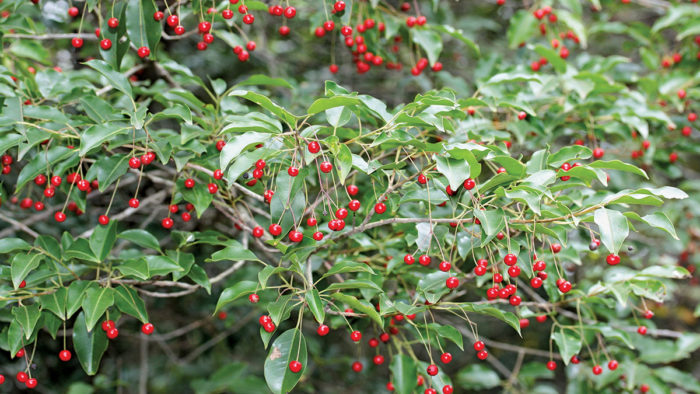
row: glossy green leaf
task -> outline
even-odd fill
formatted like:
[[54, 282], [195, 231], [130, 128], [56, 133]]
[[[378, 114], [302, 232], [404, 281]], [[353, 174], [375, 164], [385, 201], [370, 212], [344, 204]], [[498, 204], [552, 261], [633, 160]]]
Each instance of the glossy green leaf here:
[[159, 251], [161, 250], [159, 243], [156, 237], [148, 231], [140, 229], [129, 229], [119, 233], [118, 238], [127, 240], [136, 244], [143, 247], [148, 248]]
[[572, 356], [577, 354], [581, 351], [582, 341], [579, 333], [569, 329], [561, 329], [552, 333], [552, 337], [558, 348], [564, 362], [567, 366]]
[[74, 322], [72, 338], [73, 340], [73, 347], [80, 363], [84, 371], [91, 376], [97, 373], [101, 359], [108, 346], [107, 339], [105, 332], [101, 330], [88, 330], [84, 314], [80, 313]]
[[127, 314], [135, 317], [143, 323], [147, 323], [149, 320], [144, 301], [143, 301], [134, 288], [127, 286], [121, 285], [115, 288], [114, 295], [115, 304], [120, 311]]
[[417, 376], [417, 370], [415, 360], [407, 354], [397, 354], [392, 357], [392, 360], [390, 366], [390, 370], [392, 374], [392, 381], [394, 385], [396, 393], [407, 394], [415, 392]]
[[50, 311], [62, 320], [66, 320], [67, 316], [66, 317], [67, 296], [68, 290], [64, 287], [60, 287], [55, 291], [48, 294], [41, 295], [39, 298], [39, 302], [44, 310]]
[[24, 334], [25, 340], [29, 340], [33, 333], [37, 323], [41, 315], [38, 304], [33, 304], [29, 305], [26, 305], [14, 307], [12, 309], [12, 314], [16, 320], [20, 325]]
[[101, 225], [97, 226], [90, 237], [90, 246], [96, 257], [102, 261], [104, 261], [108, 256], [116, 240], [116, 231], [117, 221], [112, 220], [106, 225]]
[[215, 309], [215, 313], [217, 312], [222, 308], [241, 297], [246, 296], [256, 291], [258, 287], [258, 283], [254, 281], [247, 280], [243, 280], [236, 283], [232, 286], [225, 288], [220, 295]]
[[90, 60], [84, 63], [94, 69], [104, 76], [108, 82], [109, 85], [120, 91], [129, 97], [133, 98], [133, 95], [130, 83], [124, 75], [116, 71], [112, 66], [101, 60]]
[[44, 255], [38, 254], [15, 254], [11, 261], [11, 271], [12, 283], [15, 289], [17, 289], [21, 283], [31, 271], [37, 268], [44, 258]]
[[305, 299], [309, 308], [317, 322], [321, 325], [323, 323], [325, 316], [324, 304], [320, 297], [319, 292], [315, 289], [311, 289], [305, 293]]
[[106, 287], [97, 288], [93, 287], [86, 290], [85, 297], [82, 302], [82, 306], [85, 317], [85, 322], [88, 331], [92, 331], [96, 324], [108, 308], [114, 304], [114, 289]]
[[126, 25], [128, 34], [131, 41], [137, 48], [144, 47], [148, 47], [153, 54], [160, 39], [162, 28], [160, 23], [154, 20], [153, 16], [156, 11], [155, 2], [148, 0], [129, 0], [126, 7]]
[[596, 209], [594, 216], [594, 222], [598, 225], [600, 233], [601, 240], [603, 244], [610, 253], [618, 253], [629, 233], [629, 225], [626, 217], [620, 212], [604, 208]]
[[332, 298], [337, 301], [348, 306], [358, 313], [362, 313], [367, 315], [379, 325], [383, 327], [383, 322], [381, 317], [374, 307], [363, 302], [357, 299], [356, 297], [339, 292], [330, 294]]
[[[307, 351], [305, 339], [301, 331], [294, 329], [290, 329], [281, 334], [272, 344], [269, 352], [264, 364], [264, 374], [268, 387], [273, 393], [278, 394], [286, 393], [292, 390], [306, 370], [307, 364]], [[299, 361], [302, 365], [302, 370], [297, 373], [292, 372], [289, 368], [290, 361]]]

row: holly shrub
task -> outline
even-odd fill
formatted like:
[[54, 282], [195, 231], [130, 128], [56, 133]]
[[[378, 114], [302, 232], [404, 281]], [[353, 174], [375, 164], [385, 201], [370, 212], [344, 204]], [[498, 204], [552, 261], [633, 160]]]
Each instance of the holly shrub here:
[[350, 392], [445, 393], [478, 391], [544, 393], [699, 392], [698, 279], [690, 279], [697, 265], [699, 197], [700, 8], [694, 1], [636, 0], [446, 1], [336, 0], [257, 1], [151, 0], [1, 0], [0, 5], [0, 154], [3, 158], [0, 179], [0, 391], [181, 393]]

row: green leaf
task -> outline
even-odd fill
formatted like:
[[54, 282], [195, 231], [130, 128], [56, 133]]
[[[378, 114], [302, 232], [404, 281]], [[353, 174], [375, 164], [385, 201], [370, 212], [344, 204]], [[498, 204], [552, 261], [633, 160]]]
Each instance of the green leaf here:
[[255, 292], [259, 284], [255, 281], [245, 280], [244, 281], [240, 281], [229, 287], [223, 290], [220, 296], [215, 309], [215, 313], [219, 311], [222, 308], [239, 298]]
[[381, 287], [369, 280], [354, 279], [350, 279], [343, 282], [338, 282], [334, 283], [327, 287], [324, 291], [328, 291], [346, 289], [370, 289], [380, 291], [382, 291]]
[[412, 41], [421, 47], [426, 53], [430, 64], [433, 66], [438, 59], [443, 47], [442, 40], [439, 34], [434, 31], [425, 29], [418, 28], [418, 29], [411, 29], [412, 37]]
[[118, 309], [122, 312], [132, 316], [138, 319], [143, 323], [147, 323], [149, 320], [144, 301], [140, 297], [135, 289], [131, 287], [123, 285], [121, 285], [116, 288], [114, 293], [115, 297], [115, 303]]
[[[281, 334], [273, 343], [264, 364], [264, 373], [265, 379], [270, 390], [275, 394], [287, 393], [293, 389], [305, 371], [307, 366], [307, 351], [305, 339], [301, 331], [294, 329], [290, 329]], [[297, 373], [292, 372], [289, 368], [290, 361], [299, 361], [302, 365], [302, 370]]]
[[596, 160], [588, 164], [589, 167], [596, 168], [612, 169], [632, 173], [643, 177], [649, 179], [645, 171], [633, 165], [617, 160], [604, 161], [600, 160]]
[[481, 239], [481, 246], [485, 245], [493, 239], [505, 226], [505, 214], [500, 210], [492, 210], [484, 211], [477, 209], [473, 211], [476, 218], [478, 218], [481, 223], [480, 225], [486, 236]]
[[594, 216], [594, 221], [599, 227], [602, 242], [610, 253], [618, 253], [629, 233], [629, 226], [627, 218], [621, 213], [617, 211], [604, 208], [596, 209]]
[[677, 240], [679, 239], [677, 235], [673, 224], [669, 218], [662, 212], [655, 212], [655, 213], [647, 215], [641, 218], [645, 222], [650, 226], [660, 229], [666, 232], [670, 235]]
[[89, 180], [98, 179], [99, 191], [102, 192], [127, 172], [129, 168], [128, 163], [130, 156], [121, 154], [115, 154], [115, 155], [99, 157], [95, 163], [90, 168], [84, 177]]
[[281, 120], [290, 125], [294, 125], [296, 123], [297, 117], [279, 105], [275, 103], [266, 96], [259, 93], [246, 90], [235, 90], [229, 94], [235, 96], [242, 97], [251, 101], [268, 110]]
[[677, 386], [685, 390], [696, 393], [700, 393], [700, 383], [696, 377], [689, 373], [681, 371], [675, 368], [668, 366], [653, 369], [654, 374], [662, 380], [670, 385]]
[[529, 10], [523, 9], [516, 12], [510, 19], [510, 23], [507, 31], [507, 35], [509, 46], [512, 49], [527, 41], [536, 34], [538, 27], [538, 21]]
[[457, 29], [449, 25], [430, 25], [429, 27], [440, 32], [446, 33], [455, 38], [456, 38], [465, 44], [473, 51], [476, 56], [480, 56], [480, 50], [478, 45], [471, 39], [465, 36], [463, 31], [461, 29]]
[[206, 261], [221, 261], [225, 260], [232, 261], [260, 261], [255, 254], [248, 249], [244, 248], [241, 243], [232, 239], [226, 242], [227, 246], [223, 249], [216, 252], [212, 254], [211, 258]]
[[116, 228], [117, 222], [113, 220], [106, 225], [100, 225], [96, 227], [90, 237], [89, 242], [91, 250], [100, 261], [104, 261], [109, 255], [116, 240]]
[[307, 111], [309, 115], [313, 115], [331, 108], [353, 106], [357, 105], [362, 104], [361, 100], [355, 97], [341, 96], [332, 96], [334, 97], [322, 98], [318, 99], [314, 101]]
[[547, 165], [554, 167], [559, 167], [566, 162], [573, 161], [577, 159], [589, 159], [592, 155], [592, 150], [588, 147], [576, 145], [571, 145], [562, 148], [556, 152], [551, 154], [550, 155], [547, 160]]
[[30, 59], [45, 64], [50, 64], [51, 57], [47, 49], [43, 46], [41, 42], [32, 40], [13, 40], [15, 41], [6, 49], [15, 56]]
[[436, 332], [438, 336], [449, 340], [453, 342], [463, 351], [463, 337], [461, 333], [455, 328], [449, 325], [442, 325], [435, 323], [430, 323], [429, 327]]
[[149, 248], [154, 250], [161, 251], [157, 238], [149, 232], [145, 230], [139, 229], [129, 229], [121, 232], [118, 236], [118, 238], [128, 240], [142, 247]]
[[20, 324], [16, 319], [12, 319], [9, 325], [7, 332], [7, 340], [10, 350], [10, 354], [12, 355], [16, 354], [18, 350], [24, 346], [25, 341], [22, 334], [23, 330]]
[[467, 160], [461, 160], [443, 157], [436, 157], [437, 170], [446, 177], [452, 190], [456, 192], [466, 179], [470, 177], [470, 167]]
[[305, 293], [305, 298], [308, 305], [314, 317], [319, 324], [323, 323], [325, 316], [324, 304], [321, 299], [318, 291], [314, 288]]
[[[105, 50], [100, 47], [100, 52], [104, 60], [115, 70], [119, 70], [123, 58], [129, 48], [131, 43], [127, 34], [127, 27], [128, 23], [123, 23], [127, 19], [126, 14], [127, 2], [122, 1], [112, 3], [113, 7], [108, 13], [110, 17], [105, 17], [101, 26], [101, 39], [109, 39], [112, 45], [110, 49]], [[118, 27], [115, 29], [108, 27], [108, 18], [113, 17], [118, 18], [120, 22]]]
[[152, 18], [156, 11], [155, 2], [148, 0], [129, 0], [126, 9], [126, 25], [128, 34], [131, 41], [136, 47], [148, 47], [153, 53], [160, 39], [162, 30], [161, 23]]
[[567, 68], [567, 64], [565, 60], [561, 58], [561, 57], [557, 52], [552, 49], [545, 47], [541, 45], [536, 45], [534, 51], [547, 60], [553, 67], [557, 73], [562, 74], [566, 73]]
[[90, 287], [96, 286], [95, 282], [79, 280], [75, 280], [69, 285], [66, 297], [66, 319], [70, 318], [81, 306], [86, 293], [86, 290]]
[[392, 381], [394, 385], [396, 393], [405, 394], [415, 393], [417, 377], [417, 370], [415, 360], [406, 354], [397, 354], [393, 356], [390, 368], [392, 375]]
[[24, 335], [25, 340], [29, 340], [31, 338], [37, 323], [41, 315], [38, 304], [34, 304], [27, 306], [18, 306], [12, 308], [12, 314], [22, 328]]
[[166, 275], [175, 272], [183, 271], [182, 267], [170, 258], [166, 256], [157, 256], [149, 255], [145, 257], [148, 267], [148, 271], [150, 276]]
[[34, 180], [36, 176], [45, 172], [49, 166], [55, 166], [59, 163], [77, 154], [77, 150], [72, 150], [62, 146], [55, 146], [48, 149], [48, 152], [37, 155], [27, 164], [23, 167], [18, 176], [16, 190], [20, 190], [27, 183]]
[[91, 249], [88, 239], [80, 238], [75, 240], [65, 252], [65, 258], [70, 259], [80, 259], [98, 263], [101, 261], [96, 257]]
[[417, 292], [423, 294], [427, 301], [434, 304], [439, 301], [441, 297], [449, 292], [449, 290], [446, 286], [446, 280], [451, 276], [450, 273], [438, 271], [431, 273], [420, 279], [417, 285]]
[[40, 254], [15, 254], [11, 261], [11, 277], [14, 288], [17, 289], [21, 283], [31, 271], [38, 267], [41, 262], [44, 258], [44, 255]]
[[579, 39], [581, 47], [585, 49], [587, 46], [587, 35], [584, 24], [580, 15], [576, 15], [565, 10], [559, 9], [556, 13], [558, 18], [560, 22], [568, 26]]
[[112, 288], [102, 287], [97, 288], [93, 287], [86, 290], [85, 297], [82, 302], [82, 307], [85, 314], [85, 322], [88, 331], [92, 331], [98, 321], [108, 308], [114, 304], [114, 291]]
[[[255, 145], [267, 141], [271, 138], [271, 135], [267, 133], [247, 132], [235, 135], [229, 140], [226, 143], [220, 154], [220, 170], [225, 171], [233, 160], [237, 159], [245, 149], [252, 145]], [[231, 179], [231, 181], [235, 181], [235, 179]]]
[[690, 277], [691, 275], [689, 271], [686, 268], [678, 266], [660, 266], [657, 265], [644, 268], [637, 276], [647, 276], [657, 278], [661, 278], [684, 279]]
[[10, 253], [15, 251], [22, 250], [22, 251], [31, 249], [31, 245], [25, 241], [19, 238], [4, 238], [0, 240], [0, 254]]
[[457, 372], [457, 376], [456, 378], [460, 385], [462, 387], [473, 390], [484, 390], [494, 388], [500, 385], [501, 380], [498, 374], [486, 365], [480, 364], [471, 364]]
[[582, 345], [580, 334], [572, 330], [566, 329], [562, 329], [553, 333], [552, 334], [552, 338], [557, 345], [558, 348], [564, 362], [567, 366], [572, 356], [577, 354], [580, 352]]
[[334, 157], [336, 168], [340, 182], [343, 186], [347, 177], [349, 173], [352, 168], [352, 154], [350, 150], [345, 144], [340, 145], [339, 150]]
[[51, 311], [53, 313], [62, 320], [66, 320], [67, 288], [61, 287], [55, 291], [49, 294], [44, 294], [39, 297], [39, 302], [43, 309]]
[[194, 205], [198, 218], [200, 218], [213, 201], [214, 195], [209, 192], [207, 185], [198, 183], [192, 188], [186, 188], [184, 185], [184, 179], [177, 181], [177, 183], [184, 200]]
[[95, 70], [105, 77], [111, 86], [125, 94], [133, 100], [133, 95], [130, 83], [122, 73], [115, 71], [113, 67], [101, 60], [91, 60], [84, 63]]
[[117, 136], [129, 133], [130, 127], [117, 123], [109, 123], [107, 124], [98, 124], [91, 127], [81, 133], [81, 143], [79, 152], [80, 156], [84, 156], [91, 150], [110, 140], [112, 140]]
[[379, 314], [374, 307], [363, 302], [357, 299], [356, 297], [338, 292], [330, 294], [332, 298], [352, 308], [355, 312], [362, 313], [367, 315], [373, 320], [381, 327], [383, 326], [383, 321]]
[[255, 74], [236, 84], [235, 86], [270, 86], [285, 87], [291, 89], [294, 87], [285, 79], [281, 78], [275, 78], [262, 74]]
[[128, 259], [124, 261], [116, 267], [123, 275], [130, 276], [143, 280], [149, 279], [150, 275], [148, 264], [145, 258], [136, 258], [134, 259]]
[[88, 330], [87, 328], [84, 314], [80, 313], [76, 319], [73, 328], [73, 347], [80, 363], [84, 371], [91, 376], [96, 374], [99, 368], [100, 361], [108, 346], [107, 339], [105, 332], [101, 330]]
[[510, 312], [503, 311], [495, 307], [482, 304], [466, 303], [460, 303], [455, 307], [463, 309], [466, 312], [473, 312], [487, 315], [498, 318], [498, 319], [507, 323], [513, 328], [520, 334], [520, 326], [519, 319], [514, 313]]
[[371, 267], [364, 263], [359, 263], [354, 261], [348, 260], [337, 261], [321, 278], [323, 278], [337, 274], [352, 272], [368, 272], [374, 274], [374, 269], [373, 271]]

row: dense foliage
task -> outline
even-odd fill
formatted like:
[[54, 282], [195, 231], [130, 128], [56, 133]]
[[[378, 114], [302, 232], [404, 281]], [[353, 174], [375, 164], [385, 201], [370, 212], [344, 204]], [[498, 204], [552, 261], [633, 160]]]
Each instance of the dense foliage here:
[[1, 0], [0, 5], [0, 154], [3, 158], [0, 179], [0, 390], [35, 389], [45, 392], [352, 392], [445, 393], [487, 390], [523, 392], [699, 392], [697, 287], [699, 190], [700, 6], [659, 0], [498, 2], [294, 1], [99, 1]]

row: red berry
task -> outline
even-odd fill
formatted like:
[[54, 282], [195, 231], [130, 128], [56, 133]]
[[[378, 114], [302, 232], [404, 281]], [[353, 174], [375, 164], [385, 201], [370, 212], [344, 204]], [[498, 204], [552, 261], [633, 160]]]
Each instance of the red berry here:
[[451, 263], [447, 261], [442, 261], [439, 265], [439, 270], [444, 272], [448, 272], [451, 268]]
[[481, 351], [477, 353], [477, 357], [481, 360], [485, 360], [488, 356], [488, 352], [484, 350]]
[[98, 218], [98, 220], [99, 224], [103, 225], [107, 225], [108, 224], [110, 219], [109, 218], [107, 215], [100, 215]]
[[108, 330], [106, 334], [109, 339], [114, 339], [118, 337], [119, 333], [117, 328], [112, 328]]
[[431, 259], [429, 256], [425, 255], [421, 255], [419, 258], [419, 264], [426, 266], [430, 264], [431, 260]]
[[138, 49], [137, 53], [139, 57], [144, 58], [150, 55], [150, 49], [147, 47], [143, 46]]
[[383, 203], [376, 203], [374, 209], [376, 214], [383, 214], [386, 210], [386, 205]]
[[330, 331], [328, 326], [324, 324], [321, 324], [317, 329], [317, 334], [320, 336], [324, 336], [328, 334], [329, 332]]
[[606, 259], [606, 260], [609, 265], [615, 265], [620, 263], [620, 256], [619, 256], [615, 254], [609, 254]]
[[320, 144], [316, 141], [312, 141], [308, 144], [308, 148], [309, 152], [314, 154], [319, 152], [320, 150]]
[[363, 368], [363, 365], [358, 361], [354, 361], [352, 365], [352, 370], [357, 373], [361, 372]]
[[356, 186], [351, 184], [346, 187], [347, 192], [350, 196], [354, 196], [359, 192], [359, 188]]
[[74, 37], [71, 41], [71, 45], [75, 48], [81, 48], [83, 45], [83, 39], [78, 37]]
[[504, 258], [504, 263], [509, 266], [512, 266], [516, 264], [517, 262], [517, 258], [514, 254], [508, 253]]
[[603, 371], [602, 367], [599, 365], [597, 365], [592, 368], [592, 372], [596, 375], [600, 375]]
[[248, 298], [250, 303], [254, 304], [258, 303], [260, 298], [258, 294], [252, 293], [254, 294], [250, 294]]
[[431, 376], [436, 376], [438, 373], [438, 367], [434, 364], [432, 364], [427, 367], [426, 372]]
[[153, 16], [153, 17], [155, 21], [159, 21], [163, 19], [164, 17], [164, 13], [161, 11], [156, 11]]
[[328, 173], [331, 171], [333, 167], [331, 163], [327, 161], [325, 161], [320, 164], [320, 170], [324, 173]]
[[546, 365], [547, 369], [554, 371], [555, 370], [557, 366], [556, 362], [552, 361], [548, 361]]
[[128, 203], [131, 208], [138, 208], [140, 203], [138, 199], [136, 198], [131, 198]]
[[54, 214], [54, 217], [57, 222], [63, 222], [66, 220], [66, 216], [65, 213], [59, 211]]
[[149, 335], [153, 333], [154, 329], [154, 325], [151, 323], [144, 323], [141, 328], [141, 332], [146, 335]]
[[617, 369], [618, 365], [619, 365], [617, 361], [615, 360], [610, 360], [608, 363], [608, 367], [610, 370], [614, 370]]
[[19, 382], [24, 383], [29, 379], [28, 375], [24, 372], [21, 371], [17, 373], [16, 377]]
[[277, 236], [281, 234], [282, 230], [282, 227], [278, 224], [271, 224], [268, 229], [268, 230], [273, 236]]
[[163, 228], [169, 229], [173, 227], [174, 223], [173, 219], [169, 218], [163, 218], [161, 222]]
[[441, 356], [441, 361], [445, 364], [449, 364], [452, 360], [452, 355], [449, 353], [443, 353]]
[[302, 370], [302, 366], [303, 367], [301, 362], [294, 360], [296, 361], [291, 361], [289, 364], [289, 369], [294, 373], [298, 373]]
[[359, 331], [354, 331], [352, 332], [351, 333], [351, 340], [355, 342], [359, 342], [361, 340], [362, 336], [361, 332]]
[[107, 23], [110, 28], [117, 28], [119, 25], [119, 20], [116, 18], [113, 17], [108, 19]]
[[379, 365], [383, 364], [384, 360], [384, 357], [381, 355], [376, 355], [373, 359], [373, 361], [375, 365]]
[[452, 289], [453, 289], [459, 286], [459, 280], [455, 277], [450, 277], [446, 280], [446, 284], [447, 288]]
[[647, 327], [645, 326], [639, 326], [637, 330], [637, 332], [641, 335], [645, 335], [647, 332]]
[[79, 9], [76, 7], [70, 7], [68, 11], [68, 15], [72, 17], [76, 17], [79, 13]]

